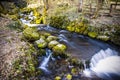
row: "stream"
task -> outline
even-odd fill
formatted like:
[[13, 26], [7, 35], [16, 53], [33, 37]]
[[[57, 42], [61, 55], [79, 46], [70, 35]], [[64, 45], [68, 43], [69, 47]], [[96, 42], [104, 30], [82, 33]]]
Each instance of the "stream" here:
[[[39, 31], [45, 31], [51, 33], [53, 35], [58, 37], [59, 38], [59, 42], [62, 43], [66, 44], [67, 48], [67, 49], [66, 53], [70, 55], [75, 58], [80, 59], [84, 61], [85, 60], [90, 60], [90, 68], [86, 67], [86, 64], [84, 64], [85, 69], [84, 70], [82, 74], [83, 75], [86, 77], [91, 78], [95, 76], [99, 77], [98, 79], [93, 79], [95, 80], [99, 80], [99, 78], [102, 80], [119, 80], [120, 78], [120, 57], [119, 55], [120, 51], [119, 51], [120, 49], [115, 46], [116, 45], [106, 43], [98, 40], [92, 39], [86, 36], [81, 35], [76, 33], [72, 33], [68, 31], [64, 30], [57, 29], [52, 27], [48, 25], [47, 26], [32, 24], [32, 25], [28, 22], [30, 21], [25, 21], [24, 19], [20, 19], [22, 22], [23, 23], [30, 26], [37, 26]], [[46, 49], [46, 56], [43, 56], [40, 63], [39, 68], [42, 69], [45, 74], [41, 75], [40, 78], [42, 80], [53, 80], [53, 76], [54, 77], [57, 75], [61, 74], [61, 76], [66, 72], [66, 74], [69, 73], [69, 70], [67, 70], [68, 66], [65, 61], [61, 59], [57, 60], [55, 60], [52, 56], [52, 51], [50, 49]], [[79, 74], [78, 72], [77, 78], [76, 78], [72, 80], [80, 80], [81, 78], [81, 73]], [[62, 80], [68, 80], [63, 77]], [[84, 80], [88, 80], [86, 79], [81, 79]], [[62, 74], [60, 73], [64, 73]]]
[[[59, 40], [59, 42], [63, 43], [67, 45], [67, 51], [65, 51], [73, 57], [84, 60], [90, 60], [90, 68], [86, 68], [86, 65], [83, 66], [85, 66], [85, 70], [83, 72], [84, 76], [91, 78], [91, 77], [96, 76], [97, 76], [103, 79], [108, 80], [116, 80], [120, 79], [120, 68], [119, 70], [120, 63], [119, 65], [120, 61], [119, 52], [117, 48], [115, 48], [116, 46], [97, 40], [92, 39], [86, 36], [81, 35], [64, 30], [61, 30], [48, 26], [44, 27], [37, 28], [41, 31], [45, 31], [51, 33], [53, 35], [58, 36]], [[46, 60], [50, 58], [48, 56], [48, 58]], [[45, 61], [44, 63], [46, 63]]]

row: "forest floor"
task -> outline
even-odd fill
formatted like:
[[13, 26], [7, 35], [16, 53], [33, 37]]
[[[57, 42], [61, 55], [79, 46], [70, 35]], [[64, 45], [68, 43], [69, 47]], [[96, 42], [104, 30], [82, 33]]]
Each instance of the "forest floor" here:
[[6, 74], [9, 74], [10, 69], [14, 60], [18, 57], [19, 57], [20, 54], [22, 54], [22, 51], [20, 51], [20, 47], [23, 47], [25, 44], [25, 42], [21, 41], [20, 37], [21, 33], [16, 32], [18, 31], [12, 30], [8, 27], [6, 26], [12, 23], [13, 22], [9, 19], [0, 17], [0, 80], [2, 80], [3, 76], [4, 78], [8, 75]]

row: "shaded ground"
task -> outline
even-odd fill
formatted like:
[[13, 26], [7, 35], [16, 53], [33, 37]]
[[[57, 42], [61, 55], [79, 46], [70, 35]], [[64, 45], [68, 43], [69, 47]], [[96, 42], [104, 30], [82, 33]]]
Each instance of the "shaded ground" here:
[[22, 51], [20, 51], [20, 47], [23, 47], [25, 44], [25, 42], [22, 42], [20, 38], [20, 36], [21, 34], [15, 31], [10, 29], [11, 28], [5, 27], [12, 22], [11, 20], [4, 18], [0, 17], [0, 80], [6, 79], [8, 76], [9, 75], [13, 60], [14, 61], [21, 53], [22, 55]]

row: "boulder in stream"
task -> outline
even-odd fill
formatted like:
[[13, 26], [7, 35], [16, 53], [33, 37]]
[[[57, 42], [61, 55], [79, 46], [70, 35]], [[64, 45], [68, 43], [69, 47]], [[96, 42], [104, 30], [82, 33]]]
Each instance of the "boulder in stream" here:
[[28, 40], [32, 41], [40, 39], [39, 38], [39, 34], [36, 30], [36, 29], [28, 27], [29, 28], [26, 28], [23, 32], [24, 37]]
[[40, 38], [39, 40], [35, 41], [35, 42], [39, 48], [43, 48], [47, 47], [47, 43], [44, 39]]
[[57, 45], [58, 43], [59, 45], [59, 42], [55, 40], [54, 40], [50, 42], [49, 42], [48, 46], [50, 49]]
[[63, 44], [59, 44], [55, 46], [51, 49], [56, 53], [60, 53], [58, 54], [65, 53], [65, 50], [68, 48]]

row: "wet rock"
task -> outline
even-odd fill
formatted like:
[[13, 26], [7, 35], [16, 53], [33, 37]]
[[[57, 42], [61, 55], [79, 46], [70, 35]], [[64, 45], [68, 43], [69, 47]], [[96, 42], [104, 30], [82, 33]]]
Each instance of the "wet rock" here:
[[64, 53], [66, 52], [64, 51], [68, 48], [63, 44], [59, 44], [55, 46], [51, 49], [56, 53], [61, 53], [59, 54]]
[[61, 77], [60, 76], [56, 76], [55, 79], [56, 80], [61, 80]]
[[49, 48], [51, 49], [58, 44], [60, 43], [58, 42], [54, 40], [54, 41], [49, 42], [48, 47]]
[[35, 41], [35, 42], [39, 48], [43, 48], [47, 47], [47, 43], [44, 39], [40, 38], [39, 40]]
[[88, 36], [92, 38], [93, 38], [97, 37], [97, 33], [95, 32], [88, 32]]
[[23, 32], [24, 37], [28, 40], [31, 41], [38, 40], [39, 38], [39, 34], [36, 30], [36, 29], [28, 27], [29, 28], [26, 28]]
[[43, 24], [43, 18], [41, 17], [42, 18], [37, 18], [35, 21], [36, 24]]
[[55, 36], [47, 36], [49, 37], [45, 40], [48, 42], [53, 41], [51, 40], [55, 40], [59, 39]]
[[72, 75], [71, 74], [67, 74], [66, 79], [68, 80], [72, 80]]
[[98, 37], [96, 38], [104, 41], [108, 41], [109, 39], [109, 37], [104, 35], [102, 36], [98, 35], [100, 36], [96, 36]]

